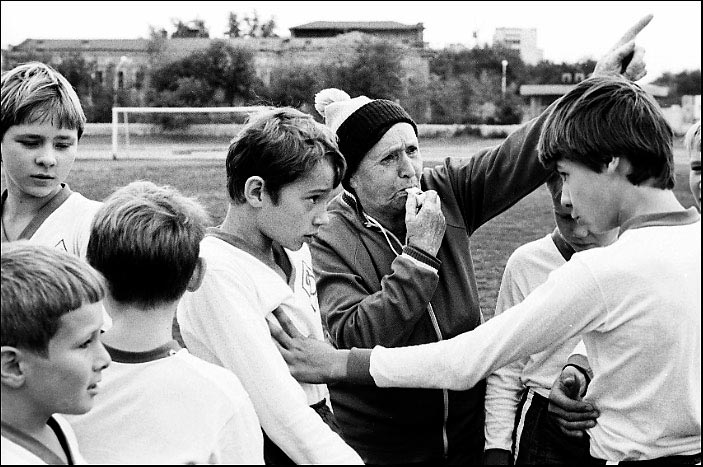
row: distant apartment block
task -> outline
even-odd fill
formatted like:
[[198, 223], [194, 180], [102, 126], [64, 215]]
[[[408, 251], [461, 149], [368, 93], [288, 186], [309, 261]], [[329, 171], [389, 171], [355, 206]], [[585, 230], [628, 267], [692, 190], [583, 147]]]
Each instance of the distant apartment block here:
[[510, 49], [518, 51], [523, 62], [530, 65], [535, 65], [543, 60], [543, 50], [537, 47], [537, 28], [497, 28], [494, 33], [493, 42], [493, 46], [502, 45]]

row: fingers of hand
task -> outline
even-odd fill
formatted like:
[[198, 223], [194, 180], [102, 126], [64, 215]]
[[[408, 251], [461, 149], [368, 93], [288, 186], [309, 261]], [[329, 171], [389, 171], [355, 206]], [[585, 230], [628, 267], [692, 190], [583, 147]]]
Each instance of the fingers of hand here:
[[280, 307], [278, 307], [272, 312], [278, 322], [280, 326], [285, 333], [292, 338], [300, 338], [305, 337], [298, 331], [296, 327], [290, 319]]
[[642, 18], [625, 33], [616, 44], [615, 47], [616, 48], [621, 45], [633, 40], [649, 23], [653, 18], [653, 14], [648, 14]]
[[644, 47], [635, 47], [633, 57], [629, 65], [625, 71], [625, 76], [632, 81], [636, 81], [642, 78], [647, 74], [646, 65], [644, 59], [645, 51]]

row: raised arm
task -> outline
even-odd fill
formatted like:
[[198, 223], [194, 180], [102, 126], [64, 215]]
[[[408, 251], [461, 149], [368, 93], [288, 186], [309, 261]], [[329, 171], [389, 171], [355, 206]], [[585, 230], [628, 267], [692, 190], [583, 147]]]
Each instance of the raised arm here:
[[[453, 192], [463, 211], [467, 229], [471, 233], [486, 222], [508, 209], [544, 182], [549, 173], [538, 162], [536, 147], [544, 121], [551, 110], [551, 105], [538, 117], [518, 128], [498, 146], [481, 150], [472, 157], [458, 164], [446, 162], [432, 176], [438, 180], [445, 178], [453, 180]], [[593, 75], [603, 76], [624, 74], [627, 78], [634, 81], [642, 78], [646, 73], [644, 58], [644, 49], [635, 45], [635, 39], [639, 33], [652, 19], [652, 15], [647, 15], [630, 28], [597, 63]], [[629, 61], [623, 72], [623, 61]], [[429, 188], [436, 189], [435, 184], [430, 183]]]

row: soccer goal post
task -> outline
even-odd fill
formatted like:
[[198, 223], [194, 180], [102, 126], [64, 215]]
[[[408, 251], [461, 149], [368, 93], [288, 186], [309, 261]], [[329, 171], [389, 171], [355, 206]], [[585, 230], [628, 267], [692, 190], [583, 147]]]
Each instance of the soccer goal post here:
[[112, 156], [114, 160], [118, 160], [119, 132], [119, 115], [122, 114], [123, 118], [122, 124], [125, 137], [125, 146], [128, 151], [129, 148], [129, 114], [155, 114], [159, 113], [166, 114], [221, 113], [228, 113], [248, 115], [263, 110], [270, 109], [273, 107], [263, 106], [241, 106], [239, 107], [112, 107]]

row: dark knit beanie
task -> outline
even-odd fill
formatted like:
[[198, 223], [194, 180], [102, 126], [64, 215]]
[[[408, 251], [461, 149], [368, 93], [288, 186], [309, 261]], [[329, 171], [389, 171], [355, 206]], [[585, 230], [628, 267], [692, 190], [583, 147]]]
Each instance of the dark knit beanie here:
[[411, 124], [417, 136], [417, 126], [410, 116], [400, 105], [385, 99], [372, 100], [363, 95], [353, 99], [346, 93], [337, 89], [331, 88], [322, 91], [316, 95], [315, 106], [318, 112], [325, 118], [325, 122], [337, 135], [340, 152], [344, 155], [347, 163], [347, 171], [342, 183], [345, 188], [349, 189], [348, 182], [351, 177], [368, 151], [374, 146], [393, 125], [403, 122]]

